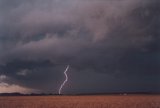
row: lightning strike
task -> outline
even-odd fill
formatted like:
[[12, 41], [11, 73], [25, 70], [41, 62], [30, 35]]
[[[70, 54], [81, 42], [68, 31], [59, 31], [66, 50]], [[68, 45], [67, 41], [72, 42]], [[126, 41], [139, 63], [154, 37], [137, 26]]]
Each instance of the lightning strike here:
[[59, 93], [60, 95], [63, 88], [68, 80], [68, 77], [67, 72], [69, 68], [69, 65], [68, 65], [65, 70], [64, 72], [65, 78], [64, 82], [62, 83], [59, 89]]

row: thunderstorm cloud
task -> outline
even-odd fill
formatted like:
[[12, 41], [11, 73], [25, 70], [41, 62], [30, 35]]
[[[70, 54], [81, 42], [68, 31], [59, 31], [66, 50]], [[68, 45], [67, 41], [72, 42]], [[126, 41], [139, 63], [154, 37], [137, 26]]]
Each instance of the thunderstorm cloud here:
[[64, 78], [63, 72], [67, 64], [71, 66], [68, 72], [69, 76], [69, 80], [65, 86], [64, 93], [81, 93], [104, 92], [117, 92], [121, 91], [148, 92], [156, 92], [160, 91], [160, 21], [160, 4], [159, 0], [80, 0], [19, 0], [12, 1], [8, 0], [0, 0], [0, 79], [0, 92], [4, 92], [6, 90], [18, 88], [22, 92], [30, 92], [36, 90], [47, 92], [57, 93], [57, 91]]

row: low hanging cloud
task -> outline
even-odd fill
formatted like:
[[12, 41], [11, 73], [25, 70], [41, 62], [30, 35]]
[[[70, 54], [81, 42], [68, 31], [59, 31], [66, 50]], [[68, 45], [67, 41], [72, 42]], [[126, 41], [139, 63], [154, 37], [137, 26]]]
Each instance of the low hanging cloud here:
[[[29, 1], [21, 0], [16, 0], [12, 2], [8, 0], [0, 0], [0, 51], [2, 52], [0, 55], [0, 72], [8, 77], [7, 83], [13, 83], [24, 86], [46, 90], [51, 90], [56, 91], [62, 78], [62, 73], [65, 65], [70, 64], [72, 69], [79, 74], [85, 74], [86, 72], [91, 72], [93, 76], [99, 74], [104, 74], [111, 75], [115, 77], [120, 77], [125, 79], [125, 76], [134, 77], [155, 75], [159, 75], [159, 66], [160, 62], [159, 57], [160, 51], [159, 36], [159, 32], [158, 28], [160, 24], [159, 17], [160, 8], [159, 7], [160, 2], [157, 0], [149, 1], [151, 0], [125, 0], [121, 1], [101, 0], [86, 0], [88, 1], [80, 0], [65, 0], [67, 1], [47, 0], [43, 1], [39, 0]], [[49, 82], [54, 82], [50, 84], [45, 84]], [[100, 82], [97, 81], [98, 86]], [[144, 80], [142, 83], [146, 83]], [[155, 82], [157, 82], [157, 78]]]
[[10, 84], [4, 83], [0, 83], [0, 93], [18, 93], [16, 92], [26, 94], [30, 93], [39, 92], [38, 90], [31, 89], [19, 86], [20, 85]]
[[2, 81], [8, 78], [7, 77], [6, 75], [5, 75], [0, 75], [0, 81]]

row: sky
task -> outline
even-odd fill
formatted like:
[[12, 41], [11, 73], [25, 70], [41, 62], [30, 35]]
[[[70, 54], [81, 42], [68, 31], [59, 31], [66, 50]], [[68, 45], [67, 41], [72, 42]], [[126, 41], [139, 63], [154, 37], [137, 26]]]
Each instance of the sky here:
[[160, 0], [11, 0], [0, 0], [0, 94], [5, 92], [36, 93], [40, 92], [47, 93], [57, 93], [60, 86], [65, 79], [64, 73], [63, 73], [67, 65], [71, 65], [68, 71], [67, 71], [69, 79], [62, 91], [65, 94], [88, 93], [128, 92], [160, 92], [160, 22]]

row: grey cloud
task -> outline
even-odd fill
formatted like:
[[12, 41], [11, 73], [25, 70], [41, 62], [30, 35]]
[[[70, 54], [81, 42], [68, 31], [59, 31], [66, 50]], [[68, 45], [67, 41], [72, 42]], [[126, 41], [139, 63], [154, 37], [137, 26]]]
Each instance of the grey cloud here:
[[[146, 0], [134, 0], [112, 1], [89, 1], [78, 0], [58, 1], [52, 0], [40, 1], [36, 0], [32, 1], [22, 1], [16, 0], [13, 2], [0, 0], [0, 4], [3, 5], [0, 9], [0, 51], [2, 52], [0, 55], [0, 63], [1, 65], [0, 70], [10, 77], [10, 83], [13, 82], [18, 84], [41, 89], [45, 88], [45, 90], [54, 88], [57, 89], [63, 73], [64, 65], [70, 64], [75, 73], [83, 75], [91, 72], [93, 75], [93, 80], [98, 73], [100, 79], [101, 74], [111, 75], [113, 77], [123, 78], [121, 84], [126, 80], [131, 83], [133, 82], [124, 76], [127, 76], [132, 79], [136, 77], [140, 78], [141, 74], [144, 79], [150, 75], [154, 76], [159, 75], [159, 66], [160, 62], [159, 57], [160, 49], [159, 38], [159, 24], [160, 26], [159, 13], [160, 9], [159, 6], [160, 2], [157, 0], [152, 1]], [[26, 69], [32, 71], [25, 75], [17, 75], [17, 73]], [[97, 81], [97, 85], [106, 81], [108, 81], [103, 76], [103, 81]], [[116, 80], [111, 78], [109, 82], [113, 83]], [[147, 82], [139, 80], [142, 84]], [[83, 79], [87, 82], [87, 77]], [[155, 79], [154, 83], [159, 81]], [[45, 84], [52, 81], [53, 83]], [[45, 79], [41, 77], [45, 75]], [[74, 81], [79, 85], [78, 81]]]

